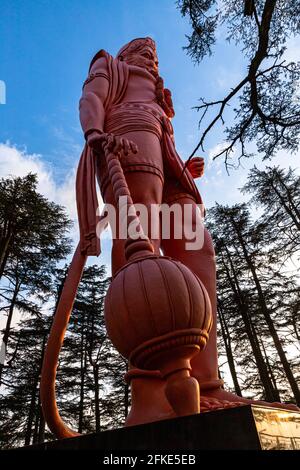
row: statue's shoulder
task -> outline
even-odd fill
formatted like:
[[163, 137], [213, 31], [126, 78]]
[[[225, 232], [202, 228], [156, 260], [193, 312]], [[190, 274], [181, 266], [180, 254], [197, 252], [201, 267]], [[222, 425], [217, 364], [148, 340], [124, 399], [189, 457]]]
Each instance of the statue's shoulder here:
[[109, 61], [113, 60], [113, 58], [108, 52], [103, 49], [101, 49], [96, 53], [91, 61], [89, 68], [89, 72], [93, 72], [94, 73], [104, 69], [107, 70], [107, 66]]
[[96, 78], [98, 77], [102, 77], [108, 80], [109, 82], [110, 78], [108, 63], [112, 60], [112, 56], [109, 55], [106, 51], [102, 50], [100, 50], [93, 58], [90, 64], [89, 69], [88, 76], [83, 85], [83, 87], [85, 86]]
[[124, 77], [128, 76], [128, 68], [125, 63], [120, 61], [119, 59], [112, 56], [107, 52], [101, 48], [94, 56], [90, 64], [88, 76], [83, 85], [84, 86], [93, 80], [98, 77], [103, 77], [109, 81], [113, 80], [123, 74]]

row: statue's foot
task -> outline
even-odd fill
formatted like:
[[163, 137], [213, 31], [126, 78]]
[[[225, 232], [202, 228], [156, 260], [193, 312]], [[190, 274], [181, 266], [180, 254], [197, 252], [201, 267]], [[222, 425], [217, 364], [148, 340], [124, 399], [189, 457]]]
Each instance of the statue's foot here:
[[240, 406], [249, 405], [253, 404], [262, 406], [278, 408], [283, 409], [294, 411], [300, 411], [300, 409], [295, 405], [291, 404], [287, 404], [276, 402], [271, 403], [264, 401], [247, 399], [243, 397], [240, 397], [219, 387], [214, 389], [204, 390], [201, 394], [201, 384], [200, 386], [200, 404], [201, 412], [205, 412], [212, 411], [219, 409], [231, 408]]

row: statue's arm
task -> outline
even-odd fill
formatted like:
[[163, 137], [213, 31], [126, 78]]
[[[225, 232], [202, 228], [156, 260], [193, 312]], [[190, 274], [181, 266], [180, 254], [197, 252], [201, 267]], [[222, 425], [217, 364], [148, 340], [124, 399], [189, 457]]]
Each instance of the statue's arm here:
[[83, 131], [86, 138], [93, 133], [103, 134], [105, 115], [104, 105], [109, 89], [109, 78], [106, 58], [101, 57], [92, 66], [89, 76], [84, 85], [82, 95], [79, 104], [79, 108], [80, 120]]
[[93, 149], [99, 152], [102, 151], [104, 142], [108, 143], [110, 149], [117, 153], [122, 150], [126, 156], [129, 152], [137, 153], [138, 149], [135, 143], [121, 137], [110, 134], [104, 133], [105, 109], [104, 105], [108, 96], [109, 86], [109, 76], [107, 66], [107, 61], [105, 57], [101, 57], [93, 64], [88, 77], [84, 84], [82, 96], [79, 104], [80, 122], [88, 145]]

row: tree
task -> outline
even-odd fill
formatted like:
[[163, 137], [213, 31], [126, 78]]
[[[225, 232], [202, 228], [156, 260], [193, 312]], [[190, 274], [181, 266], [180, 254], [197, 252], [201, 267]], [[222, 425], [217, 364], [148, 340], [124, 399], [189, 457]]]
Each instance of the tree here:
[[293, 257], [299, 252], [300, 242], [300, 177], [291, 168], [284, 170], [277, 166], [273, 167], [268, 167], [264, 170], [259, 170], [255, 165], [249, 173], [247, 182], [242, 189], [243, 193], [252, 195], [251, 203], [257, 207], [262, 207], [264, 211], [260, 218], [261, 223], [264, 223], [269, 236], [269, 241], [273, 241], [277, 248], [282, 254], [282, 262]]
[[[278, 400], [278, 389], [276, 375], [273, 371], [273, 364], [279, 370], [283, 370], [293, 392], [295, 399], [299, 404], [299, 390], [294, 370], [296, 370], [292, 362], [288, 357], [284, 347], [289, 344], [288, 335], [281, 334], [277, 331], [283, 332], [282, 324], [286, 322], [286, 311], [287, 307], [283, 305], [283, 299], [287, 299], [290, 293], [297, 291], [297, 286], [294, 280], [289, 278], [280, 272], [278, 260], [272, 251], [270, 256], [267, 240], [268, 234], [264, 231], [265, 227], [258, 223], [252, 223], [247, 205], [236, 205], [232, 207], [226, 207], [218, 205], [210, 211], [211, 223], [217, 251], [218, 269], [219, 277], [222, 281], [221, 286], [218, 286], [222, 301], [223, 312], [227, 303], [230, 313], [227, 317], [232, 324], [237, 314], [242, 318], [247, 336], [250, 342], [260, 377], [266, 393], [266, 398], [271, 401]], [[275, 349], [277, 354], [270, 364], [269, 350]], [[241, 332], [239, 328], [238, 334], [241, 339]], [[277, 253], [279, 260], [281, 253]]]
[[29, 252], [33, 254], [41, 255], [50, 262], [56, 262], [68, 254], [69, 248], [70, 240], [66, 238], [66, 232], [71, 226], [71, 222], [67, 216], [64, 208], [54, 203], [49, 201], [43, 196], [37, 192], [37, 176], [31, 173], [22, 178], [18, 177], [2, 178], [0, 181], [0, 279], [3, 274], [8, 260], [14, 257], [21, 259], [23, 255]]
[[73, 311], [61, 356], [57, 387], [58, 393], [58, 403], [64, 417], [79, 433], [86, 432], [97, 432], [121, 424], [124, 420], [126, 393], [125, 383], [123, 378], [126, 371], [126, 362], [113, 347], [108, 338], [106, 332], [104, 318], [104, 300], [110, 279], [105, 277], [105, 266], [88, 266], [84, 271], [74, 304]]
[[[226, 354], [230, 371], [234, 386], [235, 392], [238, 396], [242, 396], [242, 392], [239, 381], [238, 374], [236, 368], [236, 364], [234, 358], [234, 354], [231, 335], [230, 331], [224, 311], [221, 299], [219, 297], [217, 309], [218, 313], [218, 317], [221, 331], [221, 335], [220, 335], [223, 340], [225, 348], [225, 354]], [[220, 354], [220, 348], [219, 350], [219, 356]]]
[[[247, 275], [244, 270], [245, 266], [243, 261], [242, 267], [237, 268], [237, 258], [240, 254], [234, 257], [227, 248], [224, 254], [217, 254], [221, 258], [219, 266], [219, 288], [220, 296], [226, 308], [223, 308], [223, 323], [225, 323], [227, 317], [227, 323], [236, 342], [239, 340], [245, 341], [242, 347], [237, 345], [235, 349], [240, 349], [240, 353], [238, 357], [242, 357], [245, 371], [246, 358], [252, 354], [251, 367], [248, 373], [257, 375], [260, 382], [260, 386], [264, 391], [263, 395], [264, 399], [271, 402], [281, 400], [270, 378], [268, 369], [264, 359], [253, 323], [253, 315], [256, 303], [252, 293], [244, 276]], [[246, 345], [248, 342], [252, 348], [250, 352]], [[233, 376], [234, 383], [238, 381]], [[262, 334], [262, 327], [258, 328]]]
[[[221, 333], [225, 344], [230, 370], [237, 394], [241, 395], [235, 364], [242, 366], [243, 374], [253, 377], [251, 390], [263, 391], [263, 398], [269, 402], [281, 400], [271, 380], [269, 373], [257, 335], [257, 329], [261, 335], [268, 337], [269, 333], [265, 335], [261, 323], [261, 317], [257, 311], [257, 300], [253, 291], [253, 287], [249, 281], [248, 267], [240, 250], [237, 249], [236, 240], [228, 236], [224, 229], [224, 220], [218, 218], [217, 208], [210, 216], [214, 218], [210, 221], [217, 254], [218, 301], [221, 327]], [[231, 348], [228, 354], [229, 343]], [[256, 330], [253, 324], [257, 325]]]
[[234, 102], [234, 124], [225, 128], [226, 142], [214, 158], [224, 155], [226, 166], [231, 166], [229, 159], [233, 151], [237, 151], [239, 158], [251, 156], [246, 145], [255, 141], [258, 152], [262, 153], [264, 159], [270, 159], [279, 149], [294, 152], [299, 148], [300, 108], [297, 92], [300, 75], [300, 64], [284, 60], [288, 39], [300, 33], [300, 3], [296, 0], [229, 0], [225, 2], [214, 0], [180, 0], [176, 2], [182, 15], [189, 18], [193, 33], [187, 37], [189, 43], [185, 48], [194, 61], [198, 64], [207, 54], [211, 55], [216, 39], [216, 31], [222, 29], [227, 29], [227, 40], [240, 45], [241, 51], [248, 59], [248, 67], [243, 78], [224, 98], [211, 100], [201, 98], [202, 104], [195, 108], [202, 113], [200, 120], [200, 125], [208, 112], [217, 109], [202, 132], [199, 142], [189, 158], [193, 156], [201, 146], [204, 151], [204, 142], [209, 132], [219, 123], [226, 124], [225, 110]]
[[[23, 178], [9, 178], [0, 180], [0, 278], [2, 274], [2, 284], [0, 290], [1, 311], [7, 313], [7, 319], [3, 337], [4, 348], [8, 350], [11, 327], [14, 313], [17, 307], [20, 311], [30, 313], [30, 299], [32, 295], [45, 301], [45, 296], [51, 292], [51, 277], [56, 267], [56, 264], [70, 252], [70, 241], [65, 234], [71, 225], [71, 223], [62, 207], [49, 201], [36, 191], [37, 179], [35, 175], [30, 174]], [[4, 364], [0, 364], [0, 384], [4, 366]]]
[[[105, 266], [88, 266], [84, 271], [75, 301], [74, 308], [63, 349], [61, 351], [57, 382], [58, 405], [65, 420], [81, 433], [94, 432], [122, 425], [128, 408], [128, 388], [123, 381], [127, 366], [126, 362], [113, 347], [106, 334], [104, 319], [104, 299], [110, 280], [105, 275]], [[44, 312], [35, 304], [35, 313], [24, 319], [21, 324], [11, 330], [11, 349], [16, 352], [11, 356], [3, 384], [3, 393], [0, 397], [0, 410], [1, 430], [0, 434], [1, 446], [5, 448], [36, 443], [52, 437], [45, 425], [41, 409], [39, 389], [41, 368], [46, 344], [52, 321], [52, 315]], [[55, 281], [51, 284], [57, 287], [52, 292], [52, 304], [57, 304], [67, 269], [57, 269]]]
[[0, 435], [1, 447], [6, 447], [25, 445], [32, 443], [41, 442], [44, 440], [45, 426], [39, 398], [39, 383], [42, 364], [47, 338], [51, 323], [51, 317], [44, 315], [40, 310], [37, 314], [24, 320], [19, 328], [13, 329], [11, 333], [11, 345], [17, 353], [11, 357], [9, 366], [6, 370], [3, 392], [0, 398], [0, 410], [1, 431]]

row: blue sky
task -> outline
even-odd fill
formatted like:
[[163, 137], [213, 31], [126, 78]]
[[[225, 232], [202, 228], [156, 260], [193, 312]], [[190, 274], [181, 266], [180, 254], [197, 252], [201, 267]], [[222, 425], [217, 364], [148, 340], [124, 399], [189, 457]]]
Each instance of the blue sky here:
[[[200, 96], [216, 99], [225, 95], [229, 88], [236, 84], [245, 71], [245, 61], [236, 47], [227, 43], [221, 32], [212, 57], [208, 57], [198, 66], [194, 65], [183, 49], [190, 29], [188, 22], [182, 18], [173, 0], [119, 0], [115, 1], [95, 0], [1, 0], [0, 31], [0, 80], [5, 81], [7, 94], [5, 105], [0, 105], [0, 177], [9, 174], [23, 174], [31, 170], [38, 172], [41, 181], [39, 189], [49, 197], [67, 206], [71, 215], [75, 217], [74, 173], [83, 143], [83, 139], [78, 117], [78, 103], [90, 60], [99, 49], [103, 48], [114, 55], [122, 45], [135, 37], [150, 36], [156, 39], [160, 64], [160, 74], [164, 77], [166, 86], [172, 90], [176, 114], [174, 124], [177, 148], [183, 159], [187, 158], [197, 142], [198, 134], [198, 114], [191, 108], [196, 105]], [[221, 129], [217, 128], [208, 137], [204, 154], [206, 165], [206, 175], [197, 183], [208, 208], [217, 201], [221, 203], [233, 203], [243, 200], [238, 190], [245, 180], [248, 169], [255, 162], [245, 162], [244, 167], [227, 175], [221, 160], [212, 163], [210, 154], [222, 140]], [[296, 166], [296, 159], [285, 157], [284, 165]], [[298, 54], [297, 49], [298, 44], [293, 42], [289, 54]]]

